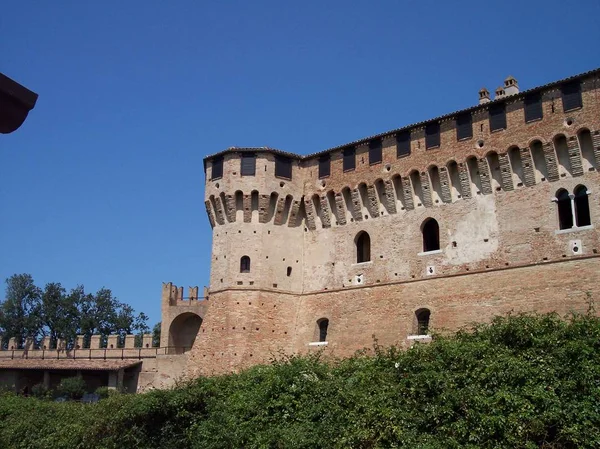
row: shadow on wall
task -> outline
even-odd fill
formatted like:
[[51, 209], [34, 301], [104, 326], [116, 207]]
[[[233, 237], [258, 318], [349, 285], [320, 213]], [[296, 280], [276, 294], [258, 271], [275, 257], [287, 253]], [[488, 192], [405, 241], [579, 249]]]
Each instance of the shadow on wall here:
[[190, 312], [185, 312], [174, 319], [171, 324], [169, 330], [169, 342], [170, 352], [177, 354], [186, 352], [192, 348], [202, 323], [202, 318], [197, 314]]

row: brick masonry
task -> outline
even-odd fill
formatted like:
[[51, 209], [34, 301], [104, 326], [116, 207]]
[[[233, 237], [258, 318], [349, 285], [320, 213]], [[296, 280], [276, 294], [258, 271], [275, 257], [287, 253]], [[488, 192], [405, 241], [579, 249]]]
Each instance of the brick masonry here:
[[[369, 164], [369, 145], [362, 142], [356, 148], [356, 169], [343, 171], [343, 148], [330, 150], [331, 168], [329, 177], [318, 178], [318, 155], [305, 157], [292, 156], [292, 179], [275, 177], [275, 149], [230, 149], [224, 153], [223, 177], [211, 181], [211, 157], [206, 159], [205, 203], [213, 231], [209, 301], [200, 301], [202, 322], [184, 369], [188, 376], [222, 373], [265, 362], [280, 351], [294, 353], [313, 350], [317, 319], [329, 318], [327, 353], [343, 357], [372, 344], [375, 337], [382, 344], [410, 345], [418, 308], [430, 309], [432, 330], [448, 331], [510, 311], [583, 312], [600, 299], [600, 236], [595, 225], [600, 222], [600, 166], [600, 136], [599, 71], [581, 75], [583, 107], [563, 113], [560, 85], [549, 85], [541, 90], [544, 118], [525, 124], [522, 95], [505, 96], [507, 128], [490, 133], [486, 105], [472, 108], [473, 138], [457, 140], [453, 115], [440, 119], [440, 147], [426, 150], [423, 124], [412, 128], [410, 156], [399, 157], [394, 133], [365, 140], [382, 140], [382, 163]], [[587, 187], [592, 226], [559, 231], [555, 194], [561, 187], [572, 193], [579, 184]], [[422, 224], [431, 217], [438, 222], [440, 251], [423, 252]], [[220, 197], [230, 198], [236, 192], [243, 192], [243, 206], [236, 202], [236, 213], [227, 210], [227, 218], [243, 212], [244, 220], [224, 220]], [[175, 311], [163, 302], [163, 329], [178, 334], [177, 318], [183, 313], [194, 313], [192, 309]], [[364, 230], [370, 235], [370, 262], [357, 263], [355, 239]], [[240, 151], [253, 151], [256, 156], [256, 176], [239, 176]], [[245, 255], [252, 259], [251, 272], [240, 273], [240, 258]], [[255, 208], [269, 207], [268, 213], [253, 213]], [[264, 200], [251, 202], [252, 191]]]

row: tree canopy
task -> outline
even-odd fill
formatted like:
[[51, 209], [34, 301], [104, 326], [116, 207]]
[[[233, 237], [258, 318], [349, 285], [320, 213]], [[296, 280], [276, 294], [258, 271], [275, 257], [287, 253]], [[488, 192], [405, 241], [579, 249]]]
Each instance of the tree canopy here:
[[46, 284], [43, 289], [35, 285], [33, 278], [30, 274], [15, 274], [6, 280], [6, 293], [4, 301], [0, 302], [0, 334], [4, 345], [11, 338], [15, 338], [18, 347], [22, 347], [27, 338], [37, 341], [46, 336], [50, 337], [51, 345], [55, 345], [59, 339], [71, 345], [77, 335], [84, 335], [88, 342], [91, 335], [98, 334], [105, 336], [112, 334], [124, 335], [136, 332], [143, 333], [149, 332], [148, 317], [142, 312], [136, 315], [133, 308], [114, 297], [110, 289], [102, 288], [95, 293], [86, 293], [84, 286], [80, 285], [68, 290], [59, 283], [53, 282]]

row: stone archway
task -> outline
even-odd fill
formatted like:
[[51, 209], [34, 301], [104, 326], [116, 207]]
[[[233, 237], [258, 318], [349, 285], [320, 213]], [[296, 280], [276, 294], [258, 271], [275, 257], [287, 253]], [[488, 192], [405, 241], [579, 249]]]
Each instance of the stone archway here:
[[177, 316], [172, 322], [169, 328], [169, 354], [180, 354], [189, 351], [193, 346], [201, 325], [202, 323], [202, 318], [197, 314], [190, 312], [186, 312]]

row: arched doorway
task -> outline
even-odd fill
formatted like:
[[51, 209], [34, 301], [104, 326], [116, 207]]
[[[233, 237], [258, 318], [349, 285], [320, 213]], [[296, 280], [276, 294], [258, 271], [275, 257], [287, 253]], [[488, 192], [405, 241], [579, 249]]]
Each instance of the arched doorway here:
[[202, 318], [197, 314], [190, 312], [185, 312], [175, 318], [172, 322], [169, 328], [169, 354], [180, 354], [189, 351], [193, 346], [201, 325], [202, 323]]

